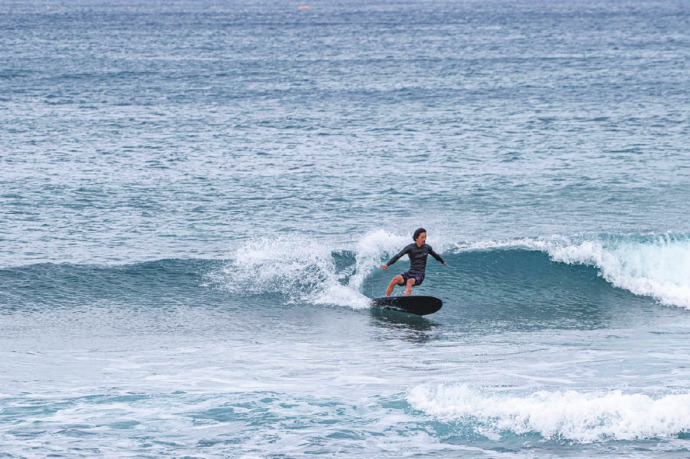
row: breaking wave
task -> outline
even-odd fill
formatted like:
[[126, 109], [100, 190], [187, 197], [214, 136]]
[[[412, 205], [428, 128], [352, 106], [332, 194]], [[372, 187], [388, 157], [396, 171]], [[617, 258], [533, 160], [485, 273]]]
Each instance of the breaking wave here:
[[[382, 231], [374, 231], [353, 242], [340, 245], [288, 235], [281, 237], [256, 239], [231, 252], [225, 260], [163, 260], [118, 266], [59, 264], [30, 265], [0, 269], [0, 302], [18, 304], [23, 302], [44, 303], [57, 295], [70, 301], [85, 298], [116, 297], [158, 300], [160, 291], [174, 299], [190, 295], [200, 295], [210, 287], [234, 296], [261, 295], [278, 298], [278, 302], [344, 306], [358, 309], [369, 308], [369, 298], [382, 295], [392, 275], [407, 269], [409, 263], [404, 258], [386, 272], [377, 268], [408, 243], [410, 237]], [[545, 291], [556, 292], [561, 305], [574, 304], [588, 291], [600, 291], [602, 282], [593, 283], [598, 276], [613, 286], [640, 296], [650, 297], [663, 304], [690, 309], [690, 237], [685, 235], [605, 236], [572, 239], [560, 237], [460, 244], [437, 238], [430, 242], [449, 264], [444, 268], [434, 260], [429, 261], [427, 281], [414, 293], [464, 299], [485, 305], [491, 298], [525, 300], [529, 294], [534, 301], [545, 301]]]
[[546, 252], [554, 262], [588, 265], [597, 268], [604, 279], [613, 285], [639, 295], [652, 297], [664, 304], [690, 309], [690, 235], [663, 234], [661, 235], [647, 235], [582, 237], [578, 239], [557, 237], [549, 239], [524, 239], [512, 241], [490, 241], [467, 245], [458, 245], [456, 252], [479, 250], [506, 250], [511, 249], [534, 250]]
[[511, 394], [489, 393], [474, 389], [466, 385], [442, 384], [433, 387], [417, 386], [409, 391], [407, 399], [413, 408], [424, 412], [442, 421], [455, 421], [470, 425], [475, 433], [490, 438], [496, 438], [508, 433], [520, 435], [535, 433], [546, 439], [561, 439], [584, 443], [618, 440], [636, 440], [675, 436], [690, 430], [690, 394], [673, 394], [656, 397], [643, 394], [627, 394], [617, 390], [604, 393], [584, 393], [576, 391], [542, 391], [523, 396]]
[[[683, 235], [604, 236], [584, 237], [577, 239], [559, 237], [505, 241], [486, 241], [470, 244], [455, 244], [444, 241], [432, 243], [450, 264], [450, 271], [443, 271], [444, 279], [451, 282], [451, 287], [458, 282], [460, 275], [453, 276], [453, 266], [461, 266], [474, 272], [492, 274], [494, 267], [502, 262], [506, 252], [523, 259], [521, 263], [526, 271], [532, 270], [534, 276], [547, 275], [543, 267], [531, 266], [533, 262], [529, 252], [544, 252], [553, 263], [590, 266], [598, 271], [598, 275], [614, 286], [638, 295], [651, 297], [664, 304], [690, 309], [690, 237]], [[376, 231], [367, 234], [354, 243], [341, 247], [335, 247], [323, 242], [305, 241], [293, 236], [253, 241], [234, 253], [216, 278], [230, 291], [257, 294], [272, 292], [284, 294], [292, 301], [306, 301], [316, 304], [333, 304], [361, 308], [368, 307], [368, 296], [381, 292], [391, 275], [378, 272], [378, 266], [408, 243], [408, 237], [382, 231]], [[468, 256], [477, 252], [489, 252], [489, 259]], [[404, 258], [394, 267], [401, 271], [408, 267]], [[369, 284], [376, 280], [376, 290]], [[562, 284], [567, 288], [567, 281]]]

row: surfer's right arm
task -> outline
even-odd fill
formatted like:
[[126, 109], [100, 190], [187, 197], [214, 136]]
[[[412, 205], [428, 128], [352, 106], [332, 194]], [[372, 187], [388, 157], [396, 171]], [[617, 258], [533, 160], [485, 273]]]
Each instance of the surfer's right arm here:
[[403, 250], [388, 261], [388, 263], [381, 266], [380, 269], [388, 269], [389, 266], [393, 264], [400, 258], [407, 253], [408, 253], [414, 244], [409, 244], [411, 245], [406, 246]]

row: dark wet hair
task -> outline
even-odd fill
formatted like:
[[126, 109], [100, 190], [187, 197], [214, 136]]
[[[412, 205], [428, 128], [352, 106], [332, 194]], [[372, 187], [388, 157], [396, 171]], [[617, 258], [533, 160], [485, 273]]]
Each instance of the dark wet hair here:
[[415, 242], [421, 233], [426, 233], [427, 231], [423, 228], [419, 228], [414, 232], [413, 239]]

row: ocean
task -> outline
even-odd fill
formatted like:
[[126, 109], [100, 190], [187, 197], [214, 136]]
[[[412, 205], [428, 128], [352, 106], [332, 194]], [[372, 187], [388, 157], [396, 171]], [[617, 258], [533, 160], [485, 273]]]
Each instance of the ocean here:
[[[295, 457], [612, 458], [690, 457], [690, 3], [682, 0], [307, 0], [301, 1], [174, 0], [4, 0], [0, 2], [0, 458], [72, 457], [289, 458]], [[383, 295], [390, 279], [410, 266], [406, 256], [385, 271], [378, 268], [410, 242], [417, 227], [427, 228], [428, 242], [448, 265], [429, 259], [425, 281], [412, 294], [437, 296], [445, 303], [437, 314], [421, 317], [373, 308], [369, 299]]]

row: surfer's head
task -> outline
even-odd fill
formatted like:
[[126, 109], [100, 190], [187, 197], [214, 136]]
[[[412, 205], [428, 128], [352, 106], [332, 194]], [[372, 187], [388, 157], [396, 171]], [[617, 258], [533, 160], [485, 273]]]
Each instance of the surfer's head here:
[[414, 241], [418, 243], [418, 245], [422, 245], [425, 243], [426, 239], [426, 230], [423, 228], [419, 228], [414, 232], [413, 239]]

